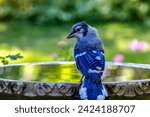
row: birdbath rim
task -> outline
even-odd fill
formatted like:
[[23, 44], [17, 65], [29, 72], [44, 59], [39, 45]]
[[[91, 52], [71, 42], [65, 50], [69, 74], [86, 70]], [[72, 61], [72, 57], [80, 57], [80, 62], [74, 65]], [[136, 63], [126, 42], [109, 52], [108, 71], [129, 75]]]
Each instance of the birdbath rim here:
[[[20, 63], [15, 64], [1, 65], [0, 68], [7, 67], [18, 66], [33, 65], [55, 65], [70, 64], [75, 64], [75, 62], [73, 61], [53, 61], [49, 62], [34, 62]], [[107, 61], [106, 64], [107, 67], [108, 65], [115, 66], [120, 66], [124, 67], [139, 68], [146, 69], [150, 69], [150, 64], [135, 63], [121, 62], [113, 62]]]
[[[79, 92], [79, 85], [78, 83], [58, 82], [48, 82], [30, 81], [10, 80], [0, 79], [0, 99], [10, 99], [79, 99], [78, 90]], [[148, 79], [138, 80], [122, 81], [104, 82], [103, 82], [107, 90], [109, 95], [108, 99], [150, 99], [149, 97], [150, 91], [150, 79], [146, 78]], [[12, 64], [0, 66], [0, 68], [10, 67], [15, 66], [34, 65], [52, 65], [71, 64], [75, 64], [75, 62], [73, 61], [56, 61], [52, 62], [34, 62], [30, 63]], [[119, 62], [106, 62], [106, 66], [118, 66], [136, 68], [146, 69], [150, 69], [150, 65], [148, 64], [131, 63]]]

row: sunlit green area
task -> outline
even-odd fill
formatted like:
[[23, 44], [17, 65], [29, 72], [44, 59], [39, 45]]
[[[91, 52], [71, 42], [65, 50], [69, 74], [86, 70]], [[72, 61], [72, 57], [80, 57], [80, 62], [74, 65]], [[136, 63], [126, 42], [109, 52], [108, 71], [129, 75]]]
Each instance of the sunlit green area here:
[[[21, 58], [16, 60], [11, 60], [10, 61], [8, 57], [9, 64], [12, 63], [37, 62], [62, 61], [74, 61], [72, 54], [73, 48], [76, 39], [72, 39], [68, 40], [66, 38], [70, 30], [72, 25], [77, 22], [84, 20], [92, 26], [96, 27], [100, 37], [102, 39], [105, 49], [106, 61], [125, 62], [142, 63], [149, 64], [150, 62], [150, 18], [150, 5], [149, 0], [128, 0], [124, 1], [118, 0], [113, 0], [109, 1], [105, 0], [76, 0], [74, 1], [66, 0], [5, 0], [0, 0], [0, 60], [8, 56], [11, 58], [16, 54], [20, 53]], [[75, 68], [67, 67], [62, 65], [56, 68], [53, 66], [48, 66], [53, 69], [29, 66], [22, 66], [22, 72], [18, 71], [19, 79], [29, 80], [50, 81], [62, 81], [75, 82], [79, 81], [80, 76], [77, 72]], [[135, 72], [130, 69], [123, 69], [123, 74], [130, 80], [134, 76]], [[42, 78], [40, 73], [45, 73], [46, 71], [47, 75], [42, 75]], [[55, 74], [51, 74], [54, 68]], [[113, 81], [111, 78], [105, 81]], [[121, 79], [123, 78], [119, 76], [117, 80]], [[145, 78], [149, 76], [143, 77]]]
[[[23, 23], [11, 22], [7, 23], [1, 22], [0, 25], [0, 45], [1, 55], [3, 55], [11, 53], [21, 53], [24, 57], [25, 58], [15, 61], [11, 61], [10, 63], [33, 62], [43, 61], [68, 60], [73, 60], [72, 53], [72, 49], [73, 45], [76, 40], [75, 39], [67, 40], [66, 37], [69, 32], [72, 23], [65, 23], [57, 25], [58, 24], [41, 25], [43, 26], [29, 23]], [[149, 42], [150, 36], [150, 28], [143, 24], [137, 23], [103, 23], [99, 22], [101, 23], [91, 23], [91, 25], [96, 27], [98, 31], [99, 35], [103, 41], [105, 48], [106, 60], [108, 61], [112, 61], [114, 56], [117, 54], [123, 54], [124, 56], [124, 62], [148, 63], [150, 63], [150, 55], [148, 54], [150, 51], [150, 47], [147, 48], [143, 51], [134, 51], [129, 48], [129, 45], [132, 40], [136, 38]], [[60, 42], [65, 42], [65, 45], [64, 43]]]

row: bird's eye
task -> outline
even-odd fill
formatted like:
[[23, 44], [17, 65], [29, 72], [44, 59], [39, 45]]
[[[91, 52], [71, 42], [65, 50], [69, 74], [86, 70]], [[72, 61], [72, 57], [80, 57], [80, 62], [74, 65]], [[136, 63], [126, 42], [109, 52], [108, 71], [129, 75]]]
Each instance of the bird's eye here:
[[79, 32], [80, 30], [80, 28], [78, 28], [77, 27], [76, 32]]

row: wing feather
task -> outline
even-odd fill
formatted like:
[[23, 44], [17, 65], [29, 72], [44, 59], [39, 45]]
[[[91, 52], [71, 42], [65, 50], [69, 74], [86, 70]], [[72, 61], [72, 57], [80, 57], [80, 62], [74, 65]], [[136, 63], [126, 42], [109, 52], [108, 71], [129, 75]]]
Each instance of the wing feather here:
[[103, 73], [105, 66], [105, 58], [103, 52], [98, 49], [94, 50], [89, 50], [85, 52], [87, 53], [83, 55], [84, 54], [79, 54], [82, 56], [79, 56], [75, 58], [76, 62], [77, 69], [85, 76], [88, 77], [88, 76], [94, 80], [101, 80], [101, 77]]

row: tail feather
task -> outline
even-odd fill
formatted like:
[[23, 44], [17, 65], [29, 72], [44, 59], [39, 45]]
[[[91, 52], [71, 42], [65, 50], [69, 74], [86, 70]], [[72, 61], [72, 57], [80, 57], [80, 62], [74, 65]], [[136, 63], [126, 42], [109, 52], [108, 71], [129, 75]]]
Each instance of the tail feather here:
[[97, 83], [91, 80], [93, 79], [90, 78], [85, 78], [79, 92], [81, 99], [96, 100], [104, 100], [106, 96], [107, 98], [108, 94], [105, 88], [101, 82]]

